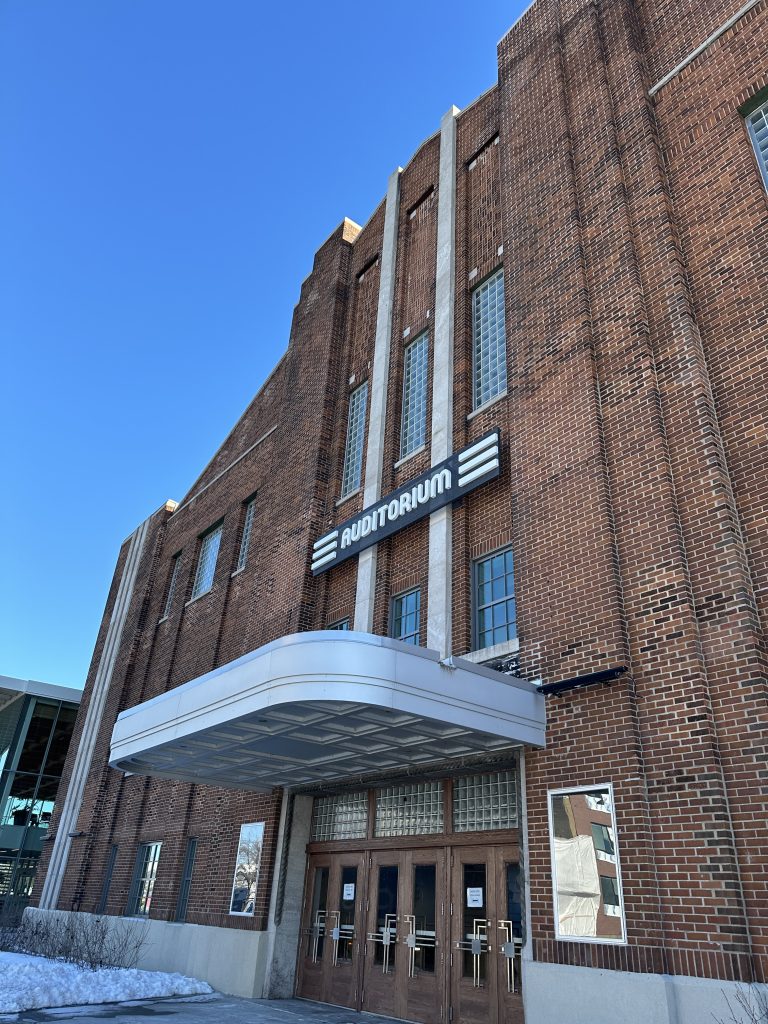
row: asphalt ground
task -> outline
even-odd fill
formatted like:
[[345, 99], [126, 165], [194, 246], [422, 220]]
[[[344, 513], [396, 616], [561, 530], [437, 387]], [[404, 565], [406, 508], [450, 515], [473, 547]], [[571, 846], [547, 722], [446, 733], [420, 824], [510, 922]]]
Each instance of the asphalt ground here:
[[194, 996], [182, 996], [117, 1003], [30, 1010], [12, 1014], [0, 1014], [1, 1024], [55, 1024], [59, 1021], [75, 1020], [80, 1024], [86, 1024], [117, 1019], [136, 1024], [242, 1024], [397, 1024], [390, 1018], [356, 1012], [340, 1007], [295, 999], [283, 1000], [243, 999], [214, 993]]

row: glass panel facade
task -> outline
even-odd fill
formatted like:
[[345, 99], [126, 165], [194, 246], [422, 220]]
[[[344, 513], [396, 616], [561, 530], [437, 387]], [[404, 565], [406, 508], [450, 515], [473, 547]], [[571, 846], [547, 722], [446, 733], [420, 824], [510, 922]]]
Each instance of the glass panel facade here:
[[16, 896], [26, 901], [31, 891], [37, 863], [53, 812], [55, 799], [77, 714], [77, 706], [64, 702], [22, 695], [10, 701], [0, 714], [0, 899]]
[[500, 270], [473, 292], [472, 301], [473, 335], [473, 371], [474, 407], [478, 408], [506, 390], [507, 381], [503, 270]]
[[443, 799], [443, 785], [441, 781], [386, 787], [376, 792], [376, 802], [375, 837], [385, 837], [442, 833], [444, 826]]
[[367, 820], [368, 800], [366, 791], [323, 797], [319, 797], [314, 800], [311, 833], [311, 841], [321, 841], [345, 839], [364, 838], [367, 833]]
[[453, 783], [453, 824], [455, 832], [463, 832], [513, 828], [517, 827], [516, 777], [512, 770], [489, 774], [482, 774], [458, 778]]

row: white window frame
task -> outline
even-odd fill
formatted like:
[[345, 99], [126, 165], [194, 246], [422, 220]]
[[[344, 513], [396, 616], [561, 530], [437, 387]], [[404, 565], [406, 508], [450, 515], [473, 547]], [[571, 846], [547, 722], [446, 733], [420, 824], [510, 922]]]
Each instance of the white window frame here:
[[[745, 121], [752, 144], [755, 156], [762, 178], [764, 187], [768, 192], [768, 134], [761, 144], [758, 138], [757, 131], [764, 131], [768, 133], [768, 99], [745, 116]], [[762, 126], [758, 127], [754, 122], [758, 117], [762, 119]]]
[[248, 554], [253, 527], [253, 522], [255, 517], [256, 501], [256, 497], [252, 496], [245, 504], [245, 514], [241, 536], [241, 540], [235, 572], [239, 572], [245, 568]]
[[[627, 932], [626, 909], [620, 862], [617, 818], [613, 784], [609, 782], [601, 782], [593, 784], [578, 786], [570, 786], [547, 791], [547, 805], [552, 886], [552, 900], [555, 936], [558, 941], [577, 942], [591, 944], [627, 945]], [[553, 807], [553, 797], [581, 793], [593, 792], [597, 790], [608, 790], [610, 794], [612, 826], [614, 834], [616, 878], [620, 902], [622, 934], [619, 938], [588, 936], [561, 935], [559, 929], [559, 919], [554, 834]]]
[[[223, 522], [220, 522], [200, 537], [201, 542], [194, 582], [190, 601], [193, 601], [212, 590], [223, 530]], [[211, 560], [209, 556], [210, 547], [215, 543], [215, 551]], [[208, 574], [207, 568], [210, 563], [210, 573]]]
[[359, 490], [361, 485], [368, 400], [368, 381], [366, 380], [350, 393], [345, 451], [340, 499], [344, 498]]
[[[411, 643], [411, 641], [395, 634], [394, 630], [397, 617], [396, 614], [396, 607], [398, 602], [403, 602], [409, 597], [414, 594], [418, 596], [418, 606], [416, 610], [416, 631], [405, 635], [408, 637], [415, 637], [416, 641], [413, 646], [421, 646], [421, 588], [416, 586], [392, 596], [390, 608], [390, 629], [389, 633], [390, 637], [404, 643]], [[405, 615], [400, 615], [401, 621], [405, 618]]]
[[[236, 860], [231, 891], [229, 912], [230, 916], [238, 916], [251, 917], [255, 916], [256, 906], [260, 877], [260, 871], [264, 850], [264, 843], [265, 821], [243, 823], [240, 828], [235, 860]], [[256, 877], [250, 885], [250, 894], [245, 906], [251, 905], [251, 910], [237, 911], [232, 909], [236, 889], [238, 888], [238, 874], [241, 864], [240, 852], [244, 839], [244, 834], [246, 829], [254, 829], [258, 831], [260, 844], [259, 862], [256, 868]]]
[[[403, 390], [401, 416], [400, 444], [400, 460], [404, 459], [424, 446], [426, 442], [427, 400], [427, 390], [429, 371], [429, 333], [424, 331], [405, 347], [403, 357]], [[412, 365], [416, 360], [416, 370]]]
[[[507, 367], [505, 311], [505, 292], [503, 267], [500, 267], [472, 290], [471, 298], [472, 346], [472, 394], [474, 411], [482, 408], [506, 392], [508, 381]], [[499, 280], [501, 284], [501, 342], [495, 335], [495, 356], [498, 370], [495, 390], [484, 393], [483, 380], [491, 358], [490, 345], [485, 349], [482, 328], [482, 311], [480, 307], [482, 294], [490, 289]]]

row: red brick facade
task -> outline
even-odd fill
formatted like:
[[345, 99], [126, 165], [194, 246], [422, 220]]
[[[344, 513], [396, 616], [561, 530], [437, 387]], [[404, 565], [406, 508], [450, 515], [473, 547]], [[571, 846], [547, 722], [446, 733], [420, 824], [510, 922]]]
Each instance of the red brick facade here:
[[[650, 89], [736, 12], [735, 4], [538, 1], [499, 44], [499, 82], [457, 118], [453, 418], [454, 451], [499, 426], [503, 444], [501, 477], [467, 496], [453, 511], [453, 652], [472, 650], [471, 565], [481, 555], [511, 544], [514, 551], [521, 675], [546, 684], [618, 667], [627, 670], [615, 680], [547, 697], [547, 748], [526, 753], [531, 934], [535, 960], [728, 980], [768, 980], [765, 630], [768, 613], [767, 310], [768, 200], [743, 119], [768, 87], [768, 2], [760, 1], [653, 96]], [[127, 776], [105, 767], [116, 714], [291, 632], [320, 629], [355, 614], [356, 558], [315, 578], [308, 572], [312, 542], [364, 506], [361, 491], [339, 504], [349, 394], [372, 374], [384, 222], [383, 204], [361, 230], [346, 220], [320, 249], [296, 307], [288, 351], [212, 461], [173, 513], [162, 510], [152, 518], [78, 825], [58, 906], [94, 911], [110, 846], [119, 845], [106, 911], [123, 913], [138, 843], [164, 841], [151, 917], [173, 918], [188, 835], [199, 839], [187, 920], [238, 928], [264, 928], [270, 896], [281, 798]], [[555, 940], [547, 811], [548, 789], [613, 783], [626, 913], [627, 944], [574, 943]], [[398, 467], [404, 342], [434, 327], [440, 134], [426, 141], [401, 174], [392, 339], [381, 492], [386, 494], [430, 467], [430, 444]], [[506, 396], [473, 417], [471, 295], [477, 283], [504, 267], [508, 385]], [[422, 520], [378, 544], [374, 633], [388, 633], [392, 595], [420, 586], [422, 624], [428, 615], [429, 520]], [[265, 855], [257, 914], [251, 921], [227, 915], [239, 825], [266, 821]], [[202, 533], [220, 521], [224, 528], [212, 590], [189, 603]], [[235, 574], [246, 501], [255, 494], [256, 516], [248, 563]], [[122, 568], [121, 555], [81, 710], [81, 728]], [[174, 605], [163, 619], [172, 558], [181, 557]], [[427, 422], [432, 416], [432, 357]]]

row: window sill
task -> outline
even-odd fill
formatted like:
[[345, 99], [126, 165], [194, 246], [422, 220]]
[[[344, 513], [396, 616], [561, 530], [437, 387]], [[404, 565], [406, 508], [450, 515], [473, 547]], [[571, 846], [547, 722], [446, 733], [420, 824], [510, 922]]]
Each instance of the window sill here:
[[185, 603], [185, 608], [205, 597], [211, 593], [212, 594], [213, 586], [206, 591], [192, 598]]
[[361, 493], [363, 487], [358, 487], [357, 489], [342, 497], [337, 500], [335, 504], [337, 508], [348, 501], [352, 498]]
[[235, 570], [231, 573], [231, 578], [233, 578], [239, 575], [245, 571], [246, 567], [247, 566], [242, 566], [242, 567]]
[[518, 638], [511, 640], [482, 649], [468, 652], [459, 656], [466, 660], [476, 664], [482, 664], [486, 662], [495, 660], [518, 652], [520, 647]]
[[426, 443], [424, 443], [413, 451], [396, 462], [393, 468], [396, 470], [406, 463], [426, 450]]
[[503, 399], [507, 398], [508, 394], [506, 389], [487, 401], [471, 413], [467, 415], [466, 420], [469, 422]]
[[158, 626], [163, 623], [167, 621], [168, 621], [169, 617], [168, 615], [164, 615], [158, 620], [157, 624]]

